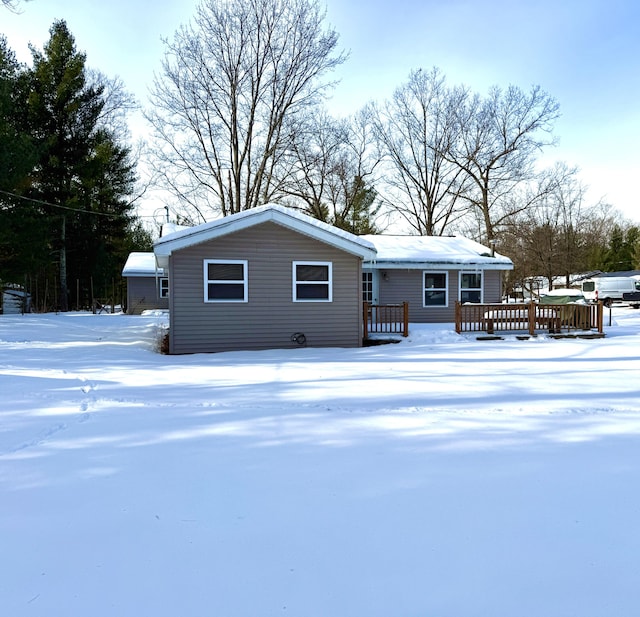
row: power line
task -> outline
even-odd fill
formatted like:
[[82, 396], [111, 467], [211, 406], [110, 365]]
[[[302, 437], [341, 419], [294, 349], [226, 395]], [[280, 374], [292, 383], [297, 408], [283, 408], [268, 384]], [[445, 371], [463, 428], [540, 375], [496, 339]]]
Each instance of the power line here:
[[0, 190], [0, 194], [35, 203], [40, 205], [44, 205], [49, 207], [71, 211], [78, 213], [89, 214], [108, 217], [111, 218], [123, 218], [122, 215], [91, 211], [78, 209], [48, 202], [41, 200], [16, 194], [11, 192]]

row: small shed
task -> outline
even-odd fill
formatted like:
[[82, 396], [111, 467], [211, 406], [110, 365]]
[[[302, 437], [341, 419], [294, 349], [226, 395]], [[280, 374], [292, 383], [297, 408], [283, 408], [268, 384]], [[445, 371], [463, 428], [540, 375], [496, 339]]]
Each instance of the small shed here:
[[127, 280], [127, 314], [141, 314], [144, 310], [159, 309], [167, 309], [169, 305], [169, 279], [165, 270], [156, 266], [155, 258], [153, 252], [134, 252], [129, 255], [122, 272], [122, 276]]
[[31, 312], [31, 296], [21, 285], [15, 284], [7, 283], [0, 286], [0, 314], [22, 314]]

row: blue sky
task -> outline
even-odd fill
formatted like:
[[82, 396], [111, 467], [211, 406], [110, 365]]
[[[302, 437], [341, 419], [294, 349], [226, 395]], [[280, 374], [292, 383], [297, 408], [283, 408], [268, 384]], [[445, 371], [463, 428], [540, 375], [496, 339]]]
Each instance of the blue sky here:
[[[340, 34], [340, 44], [351, 56], [336, 74], [341, 80], [330, 104], [335, 113], [352, 113], [371, 100], [384, 100], [416, 68], [440, 67], [451, 84], [465, 84], [483, 94], [490, 86], [515, 84], [525, 89], [536, 83], [559, 101], [562, 115], [555, 128], [560, 144], [546, 154], [549, 164], [559, 159], [580, 168], [582, 181], [590, 187], [589, 201], [604, 198], [635, 222], [640, 222], [640, 201], [636, 189], [636, 177], [640, 172], [640, 24], [640, 4], [633, 0], [522, 0], [383, 0], [326, 0], [328, 21]], [[22, 14], [14, 15], [0, 8], [0, 29], [21, 60], [29, 61], [28, 41], [42, 48], [54, 18], [65, 18], [80, 49], [87, 53], [88, 64], [111, 76], [118, 74], [142, 103], [163, 54], [162, 37], [171, 37], [176, 28], [192, 16], [197, 0], [157, 0], [151, 5], [145, 0], [112, 0], [106, 3], [83, 0], [33, 0], [22, 5]]]

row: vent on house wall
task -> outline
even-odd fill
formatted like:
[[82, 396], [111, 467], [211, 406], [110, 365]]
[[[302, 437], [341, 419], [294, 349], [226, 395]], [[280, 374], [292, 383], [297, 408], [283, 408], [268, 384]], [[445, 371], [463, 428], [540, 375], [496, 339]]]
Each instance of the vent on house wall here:
[[291, 335], [291, 341], [296, 343], [301, 346], [305, 345], [306, 343], [306, 336], [302, 333], [298, 332]]

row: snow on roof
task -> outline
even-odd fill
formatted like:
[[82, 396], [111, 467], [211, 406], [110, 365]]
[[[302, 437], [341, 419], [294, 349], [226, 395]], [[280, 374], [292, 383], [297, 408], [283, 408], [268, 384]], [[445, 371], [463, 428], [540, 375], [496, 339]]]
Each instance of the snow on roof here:
[[166, 267], [169, 256], [173, 251], [219, 237], [263, 222], [272, 221], [360, 256], [365, 260], [365, 266], [376, 268], [386, 268], [476, 266], [484, 269], [513, 270], [513, 263], [509, 258], [497, 253], [491, 254], [491, 249], [469, 239], [459, 236], [415, 236], [369, 235], [357, 236], [295, 210], [278, 204], [268, 204], [193, 227], [183, 228], [176, 226], [176, 231], [160, 238], [154, 245], [154, 252], [159, 263]]
[[192, 226], [180, 225], [176, 223], [170, 222], [162, 224], [160, 236], [165, 237], [168, 235], [181, 231], [187, 230], [192, 228]]
[[509, 258], [497, 253], [491, 254], [491, 249], [469, 239], [459, 236], [404, 236], [382, 235], [367, 235], [362, 237], [370, 241], [376, 247], [377, 257], [368, 266], [373, 267], [437, 267], [457, 265], [468, 266], [475, 265], [480, 266], [484, 269], [513, 269], [513, 263]]
[[556, 288], [551, 290], [546, 290], [543, 295], [548, 296], [575, 296], [584, 297], [582, 291], [578, 289], [570, 288]]
[[165, 272], [161, 269], [157, 269], [156, 266], [155, 257], [153, 252], [132, 252], [128, 257], [122, 272], [122, 276], [127, 277], [139, 277], [154, 276]]
[[375, 251], [373, 244], [368, 240], [311, 217], [296, 210], [277, 204], [267, 204], [203, 224], [175, 232], [159, 239], [154, 245], [154, 252], [159, 263], [165, 264], [173, 251], [219, 237], [259, 224], [271, 221], [364, 258], [373, 258]]

